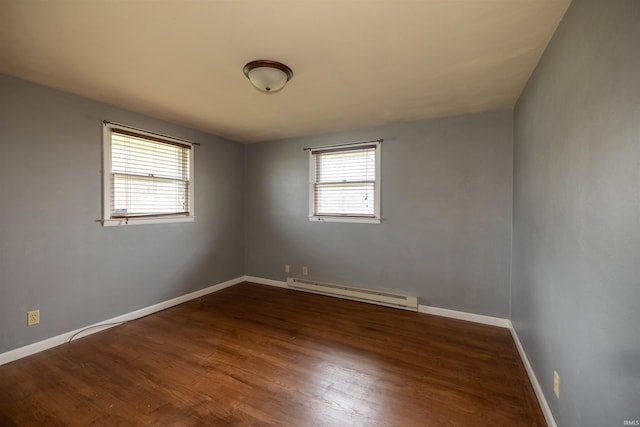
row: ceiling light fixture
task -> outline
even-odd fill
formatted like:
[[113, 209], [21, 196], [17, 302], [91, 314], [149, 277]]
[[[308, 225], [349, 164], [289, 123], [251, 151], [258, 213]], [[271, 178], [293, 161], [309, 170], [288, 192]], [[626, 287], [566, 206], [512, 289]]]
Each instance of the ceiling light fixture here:
[[277, 92], [282, 89], [285, 85], [293, 76], [293, 71], [287, 65], [271, 60], [256, 60], [250, 62], [244, 66], [243, 71], [245, 75], [250, 81], [255, 88], [265, 93], [272, 93]]

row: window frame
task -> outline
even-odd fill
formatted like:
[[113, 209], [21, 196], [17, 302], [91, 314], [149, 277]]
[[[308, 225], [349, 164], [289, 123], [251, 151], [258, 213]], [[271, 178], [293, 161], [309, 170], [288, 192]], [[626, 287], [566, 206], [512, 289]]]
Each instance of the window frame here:
[[[309, 153], [309, 221], [322, 222], [366, 223], [373, 223], [377, 224], [381, 223], [381, 160], [381, 140], [374, 141], [313, 148], [308, 149]], [[316, 162], [316, 153], [321, 152], [325, 150], [338, 149], [346, 151], [359, 149], [368, 146], [375, 146], [375, 155], [374, 212], [374, 216], [353, 214], [337, 215], [319, 215], [315, 213], [315, 184]]]
[[[102, 217], [101, 222], [103, 226], [122, 226], [144, 224], [172, 223], [193, 222], [195, 218], [194, 181], [194, 170], [195, 156], [194, 143], [180, 139], [124, 125], [117, 124], [105, 121], [103, 128], [102, 181]], [[146, 137], [153, 142], [162, 143], [164, 140], [168, 144], [188, 146], [190, 151], [189, 156], [189, 215], [180, 214], [172, 215], [172, 214], [157, 216], [125, 217], [111, 217], [111, 201], [112, 147], [112, 135], [114, 129], [121, 130], [128, 133], [134, 133], [142, 137]]]

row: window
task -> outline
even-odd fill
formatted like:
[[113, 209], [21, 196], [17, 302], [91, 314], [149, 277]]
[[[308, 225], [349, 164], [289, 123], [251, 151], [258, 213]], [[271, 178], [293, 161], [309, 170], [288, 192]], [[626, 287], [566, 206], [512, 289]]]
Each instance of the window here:
[[320, 221], [365, 222], [380, 223], [380, 153], [381, 141], [374, 142], [362, 143], [339, 146], [310, 149], [310, 220]]
[[162, 222], [176, 222], [193, 221], [193, 155], [192, 144], [184, 141], [110, 123], [105, 122], [103, 149], [103, 225], [123, 225]]

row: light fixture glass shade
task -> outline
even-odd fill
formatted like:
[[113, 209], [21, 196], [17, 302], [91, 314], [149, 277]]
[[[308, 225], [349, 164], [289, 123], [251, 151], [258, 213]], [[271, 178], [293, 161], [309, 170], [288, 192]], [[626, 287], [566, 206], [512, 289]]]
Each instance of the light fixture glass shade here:
[[274, 61], [262, 60], [249, 62], [244, 68], [244, 72], [247, 77], [255, 88], [265, 93], [272, 93], [277, 92], [282, 89], [293, 74], [292, 70], [288, 66]]

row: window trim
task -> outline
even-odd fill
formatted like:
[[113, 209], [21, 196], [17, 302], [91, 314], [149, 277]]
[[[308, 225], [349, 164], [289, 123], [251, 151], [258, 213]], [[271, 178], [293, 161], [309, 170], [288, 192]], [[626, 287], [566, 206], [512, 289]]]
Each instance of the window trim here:
[[[370, 223], [381, 224], [381, 213], [381, 140], [365, 142], [313, 148], [308, 149], [309, 153], [309, 221], [320, 222], [366, 223]], [[330, 150], [333, 148], [346, 151], [367, 146], [375, 146], [375, 193], [374, 216], [353, 215], [317, 215], [314, 213], [315, 191], [315, 170], [316, 166], [315, 153]]]
[[[102, 175], [102, 217], [101, 222], [103, 226], [121, 226], [145, 224], [192, 222], [195, 220], [194, 181], [194, 145], [196, 144], [184, 140], [114, 123], [104, 121], [103, 130]], [[190, 162], [189, 190], [190, 210], [189, 215], [173, 215], [149, 216], [131, 217], [123, 218], [119, 217], [115, 218], [111, 218], [111, 178], [112, 156], [112, 134], [114, 129], [147, 137], [151, 140], [158, 142], [186, 146], [190, 146], [189, 164]]]

